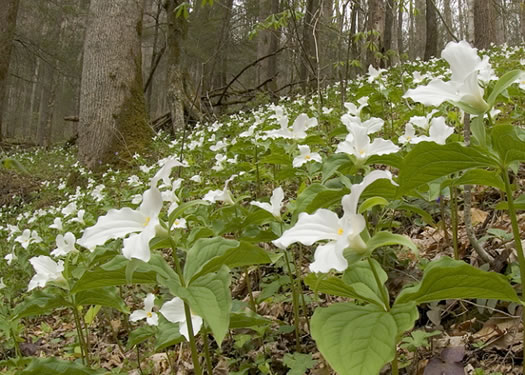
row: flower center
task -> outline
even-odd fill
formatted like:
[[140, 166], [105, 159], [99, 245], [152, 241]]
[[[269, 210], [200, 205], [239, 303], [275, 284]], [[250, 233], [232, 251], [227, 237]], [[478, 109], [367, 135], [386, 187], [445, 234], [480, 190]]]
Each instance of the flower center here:
[[151, 219], [151, 217], [149, 216], [147, 216], [143, 225], [145, 227], [148, 225]]
[[175, 220], [174, 224], [177, 225], [181, 224], [180, 223], [180, 221], [179, 220]]
[[306, 155], [305, 158], [307, 160], [311, 159], [311, 156], [310, 155]]
[[146, 314], [148, 318], [151, 318], [153, 316], [151, 312], [147, 312]]
[[344, 232], [345, 231], [341, 228], [339, 228], [337, 232], [338, 235], [342, 235]]

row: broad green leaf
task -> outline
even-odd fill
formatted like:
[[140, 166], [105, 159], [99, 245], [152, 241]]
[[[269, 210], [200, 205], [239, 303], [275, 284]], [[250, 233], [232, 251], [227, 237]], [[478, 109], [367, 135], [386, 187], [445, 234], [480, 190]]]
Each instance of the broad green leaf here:
[[355, 299], [378, 305], [384, 309], [385, 307], [381, 296], [377, 295], [376, 290], [370, 288], [369, 286], [362, 282], [356, 282], [348, 283], [337, 277], [333, 276], [326, 276], [310, 273], [304, 278], [304, 282], [314, 291], [337, 296]]
[[230, 321], [230, 314], [232, 301], [229, 287], [231, 281], [228, 267], [224, 266], [216, 273], [209, 273], [194, 280], [185, 288], [179, 287], [174, 290], [174, 294], [186, 300], [193, 312], [203, 318], [211, 329], [214, 336], [219, 346], [227, 333]]
[[90, 325], [91, 325], [101, 308], [103, 306], [99, 305], [94, 305], [90, 307], [84, 316], [84, 318], [85, 324]]
[[263, 249], [246, 241], [241, 241], [237, 247], [226, 249], [222, 255], [215, 257], [204, 264], [195, 274], [191, 275], [191, 281], [205, 274], [218, 271], [223, 265], [233, 268], [259, 264], [267, 264], [273, 262], [272, 257], [273, 254], [267, 252]]
[[497, 151], [504, 165], [507, 167], [514, 161], [525, 161], [525, 131], [517, 126], [507, 125], [496, 125], [492, 130], [492, 140], [494, 149]]
[[188, 280], [201, 269], [208, 262], [214, 258], [222, 255], [229, 249], [234, 248], [239, 246], [239, 242], [235, 240], [231, 240], [220, 237], [212, 237], [214, 238], [198, 239], [188, 251], [184, 268], [184, 276], [186, 280]]
[[170, 346], [176, 345], [186, 340], [180, 333], [178, 323], [173, 323], [169, 322], [164, 319], [160, 319], [158, 330], [156, 334], [155, 347], [155, 351], [159, 352]]
[[389, 201], [384, 198], [380, 197], [372, 197], [367, 199], [359, 205], [358, 213], [362, 213], [378, 205], [384, 206], [388, 205]]
[[519, 302], [518, 296], [508, 281], [503, 275], [493, 272], [483, 271], [464, 262], [454, 260], [448, 257], [443, 257], [438, 260], [431, 262], [425, 269], [422, 280], [414, 286], [403, 289], [396, 299], [396, 305], [413, 301], [419, 304], [434, 301], [449, 299], [476, 298], [495, 299], [515, 302]]
[[314, 212], [319, 208], [327, 208], [334, 204], [338, 203], [344, 195], [350, 192], [346, 189], [330, 189], [318, 183], [315, 183], [310, 185], [302, 192], [298, 196], [294, 213], [294, 217], [296, 217], [302, 212], [306, 212], [310, 214]]
[[[382, 292], [379, 288], [375, 279], [374, 274], [367, 259], [349, 265], [343, 274], [343, 281], [347, 284], [354, 286], [360, 283], [364, 284], [371, 290], [372, 290], [377, 299], [381, 302], [381, 306], [383, 306]], [[370, 260], [374, 266], [380, 282], [383, 287], [383, 292], [388, 296], [388, 291], [384, 285], [388, 278], [388, 276], [381, 266], [379, 262], [372, 258]]]
[[[525, 210], [525, 194], [523, 194], [514, 200], [514, 205], [517, 210]], [[504, 201], [498, 203], [495, 207], [495, 209], [500, 210], [508, 210], [508, 202]]]
[[485, 147], [487, 146], [487, 139], [486, 130], [484, 122], [484, 117], [482, 116], [477, 116], [472, 120], [471, 125], [471, 130], [474, 142], [473, 144], [476, 144]]
[[248, 311], [238, 312], [232, 312], [230, 316], [230, 322], [229, 329], [248, 328], [255, 328], [259, 329], [264, 326], [269, 326], [272, 322], [271, 320], [264, 317], [249, 310]]
[[468, 170], [461, 176], [455, 179], [448, 179], [444, 181], [441, 185], [442, 189], [449, 186], [470, 185], [478, 185], [489, 186], [494, 187], [501, 190], [505, 190], [504, 183], [501, 177], [497, 172], [489, 170], [476, 168], [474, 169]]
[[156, 328], [146, 324], [141, 326], [130, 333], [126, 345], [126, 349], [129, 350], [135, 346], [145, 341], [156, 334], [157, 330]]
[[387, 179], [379, 179], [371, 184], [365, 189], [361, 195], [361, 199], [366, 199], [374, 197], [381, 197], [385, 199], [390, 201], [396, 199], [398, 190], [399, 188], [391, 184], [391, 182]]
[[395, 234], [390, 232], [382, 231], [376, 233], [367, 243], [367, 248], [370, 253], [376, 249], [380, 247], [394, 245], [400, 245], [409, 248], [412, 252], [417, 254], [418, 252], [417, 246], [411, 241], [409, 237], [403, 235]]
[[[88, 290], [108, 286], [113, 286], [126, 285], [127, 283], [126, 279], [125, 268], [109, 271], [99, 267], [93, 270], [85, 272], [81, 278], [75, 284], [72, 289], [71, 293], [77, 293], [84, 290]], [[157, 273], [152, 271], [144, 272], [135, 271], [133, 275], [132, 283], [137, 284], [149, 284], [156, 283]]]
[[28, 367], [19, 373], [21, 375], [93, 375], [106, 374], [107, 370], [94, 370], [86, 367], [76, 362], [67, 361], [54, 358], [33, 358]]
[[396, 210], [402, 210], [409, 211], [418, 215], [422, 218], [425, 223], [434, 227], [436, 226], [436, 224], [432, 217], [428, 212], [417, 206], [412, 204], [404, 203], [399, 204], [400, 202], [401, 201], [396, 201], [392, 203], [390, 207]]
[[18, 304], [14, 310], [14, 314], [16, 318], [21, 318], [38, 315], [48, 314], [59, 308], [68, 307], [72, 306], [58, 293], [53, 293], [52, 289], [48, 288], [45, 290], [36, 290], [30, 295], [25, 298], [22, 303]]
[[337, 170], [344, 165], [348, 165], [350, 166], [353, 164], [347, 155], [343, 153], [337, 153], [330, 156], [325, 160], [323, 161], [322, 172], [322, 182], [323, 184], [329, 179], [336, 174]]
[[283, 357], [283, 363], [290, 369], [287, 373], [287, 375], [302, 375], [306, 374], [308, 370], [312, 368], [317, 364], [317, 360], [313, 360], [312, 354], [304, 354], [296, 352], [292, 354], [288, 353]]
[[351, 303], [338, 303], [325, 308], [317, 308], [311, 320], [311, 334], [316, 342], [318, 348], [332, 368], [340, 375], [375, 375], [379, 373], [383, 366], [394, 358], [396, 341], [398, 330], [394, 317], [383, 309], [373, 304], [362, 306]]
[[115, 309], [124, 313], [130, 313], [128, 308], [120, 296], [117, 287], [103, 287], [105, 288], [100, 288], [85, 290], [79, 292], [75, 294], [75, 302], [77, 306], [84, 305], [99, 305], [104, 306], [111, 307]]
[[498, 96], [507, 88], [519, 79], [520, 75], [524, 72], [521, 70], [514, 70], [506, 73], [501, 77], [499, 79], [496, 83], [487, 100], [490, 107], [493, 107]]
[[390, 311], [395, 321], [398, 328], [398, 337], [402, 335], [413, 328], [415, 322], [419, 317], [419, 312], [417, 306], [415, 302], [409, 302], [402, 304], [395, 304]]
[[458, 143], [450, 143], [443, 145], [439, 145], [432, 142], [422, 142], [418, 144], [406, 155], [401, 167], [398, 180], [400, 194], [406, 194], [416, 188], [439, 178], [459, 171], [473, 168], [498, 166], [497, 161], [490, 157], [487, 152], [476, 147], [465, 147]]

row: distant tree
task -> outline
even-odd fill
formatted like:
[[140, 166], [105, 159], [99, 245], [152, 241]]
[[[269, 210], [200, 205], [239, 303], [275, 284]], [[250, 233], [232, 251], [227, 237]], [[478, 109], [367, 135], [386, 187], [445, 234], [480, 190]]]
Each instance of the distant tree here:
[[79, 118], [79, 159], [90, 168], [96, 168], [99, 163], [110, 162], [118, 158], [127, 157], [144, 148], [151, 141], [151, 132], [148, 122], [144, 99], [141, 66], [141, 51], [140, 40], [143, 0], [121, 0], [117, 1], [91, 0], [84, 49]]
[[496, 16], [494, 6], [491, 1], [483, 0], [474, 0], [474, 45], [478, 48], [484, 49], [490, 47], [490, 43], [496, 42], [496, 31], [495, 22]]
[[[257, 71], [257, 86], [264, 84], [266, 90], [272, 93], [277, 89], [276, 81], [277, 83], [277, 55], [274, 53], [278, 50], [279, 44], [279, 32], [271, 27], [259, 31], [257, 34], [257, 58], [261, 58], [273, 54], [273, 55], [265, 59], [260, 62], [260, 67]], [[262, 23], [270, 16], [279, 12], [279, 0], [260, 0], [259, 5], [259, 22]]]
[[[376, 56], [376, 51], [380, 52], [384, 52], [385, 17], [385, 5], [384, 0], [369, 0], [368, 5], [368, 16], [367, 31], [375, 33], [369, 39], [370, 45], [367, 52], [367, 65], [370, 64], [377, 66], [380, 64]], [[370, 47], [375, 46], [375, 49]]]
[[2, 126], [3, 110], [5, 99], [6, 101], [5, 95], [11, 54], [13, 37], [15, 32], [17, 16], [19, 5], [19, 0], [5, 0], [0, 8], [0, 140], [2, 140], [3, 129]]
[[426, 0], [426, 38], [424, 59], [428, 60], [432, 57], [436, 57], [438, 54], [438, 39], [439, 35], [438, 31], [437, 16], [436, 10], [434, 7], [433, 0]]

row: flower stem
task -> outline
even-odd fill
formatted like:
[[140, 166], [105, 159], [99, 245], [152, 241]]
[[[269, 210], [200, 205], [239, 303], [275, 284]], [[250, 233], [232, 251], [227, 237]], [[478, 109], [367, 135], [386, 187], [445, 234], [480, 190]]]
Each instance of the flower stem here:
[[[184, 299], [184, 304], [185, 316], [186, 320], [188, 329], [188, 333], [194, 369], [194, 375], [202, 375], [202, 372], [199, 361], [199, 356], [197, 351], [194, 333], [191, 318], [191, 310]], [[172, 250], [172, 254], [174, 261], [177, 273], [182, 287], [185, 288], [186, 286], [181, 265], [176, 252], [177, 248], [174, 240], [170, 232], [169, 237]]]
[[204, 347], [204, 352], [206, 363], [207, 371], [208, 375], [213, 375], [213, 368], [211, 359], [209, 351], [209, 347], [208, 334], [207, 328], [205, 328], [203, 333], [202, 335]]
[[299, 328], [299, 303], [296, 289], [295, 280], [291, 267], [289, 258], [287, 250], [283, 250], [285, 258], [285, 261], [288, 273], [290, 279], [290, 283], [292, 295], [293, 310], [294, 318], [294, 323], [296, 343], [296, 351], [299, 352], [301, 351], [300, 339]]
[[454, 259], [459, 261], [458, 233], [458, 218], [457, 195], [457, 191], [455, 187], [451, 187], [451, 220], [452, 234], [452, 238], [454, 253]]
[[385, 305], [386, 311], [390, 311], [390, 303], [389, 298], [385, 290], [384, 286], [381, 282], [379, 276], [372, 260], [371, 257], [368, 257], [367, 260], [374, 276], [377, 285], [379, 290], [380, 290], [384, 305]]
[[253, 293], [252, 285], [248, 267], [245, 267], [245, 276], [246, 286], [248, 290], [250, 305], [251, 310], [256, 313], [257, 311], [257, 306]]
[[85, 345], [82, 329], [77, 307], [75, 304], [72, 308], [78, 337], [82, 360], [84, 365], [89, 365], [89, 360], [87, 351]]
[[[516, 211], [513, 198], [511, 186], [508, 174], [506, 170], [503, 170], [502, 172], [504, 180], [508, 206], [508, 212], [510, 217], [514, 238], [519, 263], [522, 292], [521, 299], [525, 302], [525, 258], [522, 245], [520, 236], [520, 232], [517, 220]], [[522, 314], [522, 323], [525, 323], [525, 309], [523, 309]], [[525, 329], [523, 332], [523, 342], [525, 342]], [[523, 351], [523, 358], [525, 358], [525, 345]], [[523, 364], [523, 369], [525, 372], [525, 361]]]

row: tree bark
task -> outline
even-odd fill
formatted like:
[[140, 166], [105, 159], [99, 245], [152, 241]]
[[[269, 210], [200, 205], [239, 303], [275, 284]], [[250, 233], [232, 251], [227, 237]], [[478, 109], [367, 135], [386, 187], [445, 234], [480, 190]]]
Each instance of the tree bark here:
[[483, 0], [474, 0], [474, 45], [478, 48], [482, 49], [489, 48], [491, 43], [496, 42], [495, 16], [491, 1]]
[[[271, 94], [277, 89], [276, 74], [277, 76], [277, 54], [273, 54], [273, 55], [261, 61], [257, 70], [257, 87], [267, 81], [268, 83], [263, 88]], [[279, 35], [277, 30], [271, 29], [260, 30], [257, 35], [257, 59], [271, 54], [278, 50], [279, 46]], [[260, 23], [262, 23], [271, 15], [279, 12], [279, 0], [261, 0], [259, 3], [259, 11], [258, 18]]]
[[403, 37], [403, 10], [404, 2], [403, 0], [399, 0], [398, 6], [397, 25], [397, 46], [399, 55], [403, 54], [404, 52]]
[[2, 6], [0, 6], [0, 142], [2, 139], [3, 131], [2, 122], [6, 88], [12, 47], [12, 43], [16, 27], [16, 23], [19, 4], [19, 0], [8, 0], [3, 2]]
[[123, 0], [117, 1], [91, 0], [84, 49], [79, 120], [79, 160], [91, 169], [97, 168], [101, 163], [114, 162], [130, 157], [136, 152], [141, 152], [150, 141], [152, 133], [149, 127], [145, 105], [142, 80], [140, 35], [142, 18], [142, 0]]
[[380, 60], [376, 57], [376, 52], [384, 52], [384, 48], [385, 22], [385, 5], [384, 0], [370, 0], [368, 4], [368, 18], [367, 31], [372, 31], [376, 33], [376, 35], [371, 35], [369, 39], [371, 43], [367, 51], [367, 65], [380, 66], [381, 64]]
[[304, 93], [309, 86], [314, 76], [315, 46], [313, 34], [314, 31], [313, 26], [314, 14], [319, 8], [319, 0], [307, 0], [303, 26], [302, 45], [302, 52], [301, 50], [302, 59], [299, 71], [299, 77], [302, 83]]
[[424, 56], [426, 40], [426, 12], [425, 10], [426, 0], [415, 0], [416, 13], [415, 18], [415, 33], [414, 37], [415, 41], [415, 50], [414, 48], [415, 56], [413, 57], [418, 57], [423, 58]]
[[426, 40], [424, 60], [428, 60], [432, 57], [436, 57], [438, 54], [438, 37], [439, 37], [437, 21], [437, 16], [436, 11], [432, 2], [434, 0], [426, 0]]

